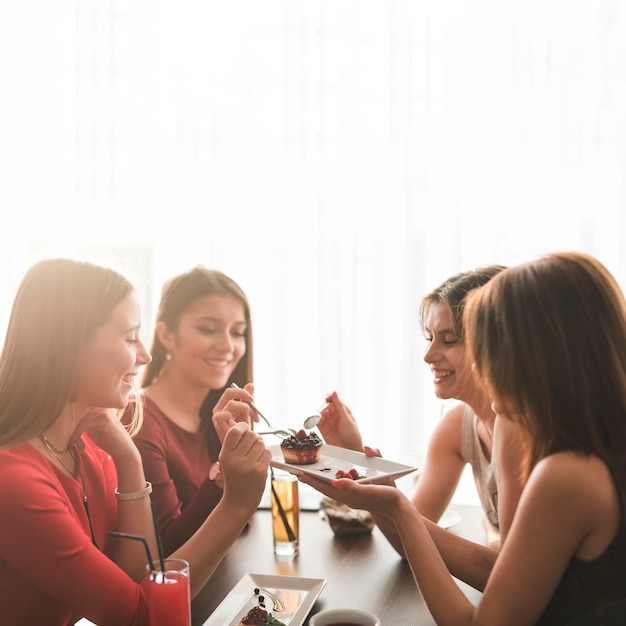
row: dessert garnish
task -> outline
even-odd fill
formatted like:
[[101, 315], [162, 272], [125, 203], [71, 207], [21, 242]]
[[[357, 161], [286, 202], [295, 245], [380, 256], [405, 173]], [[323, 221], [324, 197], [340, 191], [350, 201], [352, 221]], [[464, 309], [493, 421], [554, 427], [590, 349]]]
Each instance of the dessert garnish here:
[[257, 596], [258, 606], [252, 607], [239, 623], [240, 626], [254, 625], [261, 626], [285, 626], [285, 624], [277, 619], [269, 612], [265, 609], [265, 595], [269, 596], [272, 600], [276, 611], [284, 611], [285, 609], [283, 602], [268, 590], [264, 589], [255, 588], [253, 593]]
[[285, 606], [281, 599], [267, 590], [268, 589], [263, 589], [255, 588], [254, 593], [259, 596], [258, 599], [259, 606], [265, 609], [265, 596], [260, 594], [262, 592], [269, 597], [272, 601], [274, 606], [274, 611], [281, 612], [285, 610]]
[[340, 469], [336, 471], [335, 478], [345, 478], [355, 480], [359, 479], [366, 478], [366, 475], [360, 474], [356, 468], [352, 468], [346, 471]]

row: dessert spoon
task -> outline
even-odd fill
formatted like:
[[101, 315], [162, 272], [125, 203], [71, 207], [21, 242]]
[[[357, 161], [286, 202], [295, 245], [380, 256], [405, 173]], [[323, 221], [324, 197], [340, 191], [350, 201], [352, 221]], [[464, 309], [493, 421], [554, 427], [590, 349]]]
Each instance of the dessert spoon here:
[[[317, 412], [309, 416], [304, 420], [303, 425], [303, 429], [310, 430], [316, 427], [319, 422], [321, 418], [321, 414], [329, 405], [329, 403], [325, 403]], [[294, 432], [289, 429], [275, 429], [277, 430], [266, 431], [257, 433], [260, 435], [277, 434], [283, 434], [288, 436]]]
[[317, 412], [311, 415], [305, 419], [303, 425], [305, 429], [311, 429], [315, 427], [319, 422], [321, 418], [321, 413], [329, 407], [329, 403], [327, 402], [319, 408]]
[[[288, 436], [292, 433], [288, 430], [284, 429], [274, 429], [267, 419], [255, 405], [255, 404], [251, 402], [246, 403], [264, 420], [271, 430], [269, 431], [258, 432], [259, 435], [280, 434], [284, 434]], [[310, 430], [318, 424], [321, 418], [321, 413], [330, 405], [326, 401], [318, 410], [317, 412], [309, 416], [304, 420], [303, 425], [305, 429]], [[232, 388], [240, 389], [240, 387], [234, 382], [230, 384]]]

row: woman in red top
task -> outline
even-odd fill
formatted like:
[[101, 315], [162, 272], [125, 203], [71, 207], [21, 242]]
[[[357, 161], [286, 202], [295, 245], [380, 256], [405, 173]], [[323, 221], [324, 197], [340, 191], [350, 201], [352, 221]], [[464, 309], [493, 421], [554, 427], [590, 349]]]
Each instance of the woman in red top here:
[[[148, 559], [141, 543], [115, 539], [106, 534], [112, 530], [146, 537], [153, 555], [157, 554], [149, 496], [151, 488], [144, 475], [140, 454], [116, 413], [126, 408], [138, 368], [151, 360], [139, 338], [140, 316], [138, 300], [132, 285], [117, 272], [96, 265], [64, 259], [51, 259], [35, 264], [25, 276], [16, 295], [0, 360], [0, 610], [3, 625], [67, 626], [83, 616], [102, 626], [147, 625], [149, 621], [142, 584]], [[258, 505], [265, 485], [270, 453], [246, 423], [235, 424], [227, 405], [217, 413], [224, 443], [220, 457], [225, 489], [219, 504], [194, 535], [172, 555], [190, 562], [192, 598], [202, 588]], [[141, 415], [137, 415], [130, 430], [140, 427]], [[238, 413], [247, 405], [236, 402]]]
[[[230, 399], [251, 400], [253, 369], [253, 350], [250, 308], [243, 290], [230, 278], [221, 272], [198, 266], [171, 278], [163, 285], [151, 347], [152, 362], [145, 369], [142, 384], [145, 412], [142, 430], [135, 436], [135, 442], [141, 453], [146, 477], [153, 485], [153, 495], [163, 546], [168, 550], [175, 550], [193, 534], [220, 500], [223, 487], [216, 462], [221, 448], [220, 440], [212, 421], [213, 411], [217, 404], [222, 408]], [[249, 410], [246, 404], [238, 403], [244, 414], [236, 419], [247, 419]], [[240, 391], [228, 388], [232, 382], [245, 389]]]

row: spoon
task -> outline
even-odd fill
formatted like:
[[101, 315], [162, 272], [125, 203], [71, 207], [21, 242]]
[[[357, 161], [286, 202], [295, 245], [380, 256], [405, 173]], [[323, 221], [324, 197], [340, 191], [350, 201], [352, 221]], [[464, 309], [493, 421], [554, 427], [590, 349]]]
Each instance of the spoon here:
[[[319, 408], [317, 412], [309, 416], [304, 420], [303, 425], [305, 429], [310, 430], [318, 424], [321, 418], [321, 414], [329, 405], [328, 401]], [[290, 434], [284, 429], [274, 429], [268, 420], [252, 402], [246, 403], [263, 419], [271, 430], [269, 431], [258, 432], [259, 435], [280, 434]], [[232, 388], [240, 389], [240, 387], [234, 382], [230, 384]]]
[[329, 403], [327, 402], [314, 414], [311, 415], [305, 419], [303, 424], [304, 428], [309, 430], [315, 427], [319, 422], [321, 418], [321, 413], [329, 407]]
[[[325, 403], [317, 412], [311, 415], [304, 420], [303, 424], [303, 428], [309, 430], [313, 429], [319, 422], [321, 418], [321, 414], [329, 405], [329, 403]], [[257, 433], [260, 435], [279, 434], [284, 435], [288, 435], [294, 431], [289, 432], [285, 429], [275, 429], [277, 430], [266, 431]]]

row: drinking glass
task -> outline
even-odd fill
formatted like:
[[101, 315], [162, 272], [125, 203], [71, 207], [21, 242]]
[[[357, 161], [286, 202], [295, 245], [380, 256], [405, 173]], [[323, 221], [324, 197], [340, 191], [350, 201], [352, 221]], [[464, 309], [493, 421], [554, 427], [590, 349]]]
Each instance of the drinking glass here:
[[189, 563], [181, 559], [169, 558], [164, 560], [165, 570], [161, 570], [161, 561], [155, 561], [148, 567], [145, 582], [147, 600], [151, 626], [191, 626], [191, 613], [189, 575]]
[[272, 494], [271, 501], [274, 553], [278, 556], [296, 556], [299, 549], [299, 504], [298, 491], [299, 483], [296, 476], [292, 474], [272, 469], [271, 480], [271, 486]]

